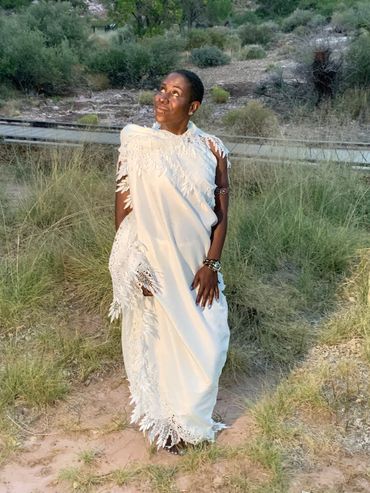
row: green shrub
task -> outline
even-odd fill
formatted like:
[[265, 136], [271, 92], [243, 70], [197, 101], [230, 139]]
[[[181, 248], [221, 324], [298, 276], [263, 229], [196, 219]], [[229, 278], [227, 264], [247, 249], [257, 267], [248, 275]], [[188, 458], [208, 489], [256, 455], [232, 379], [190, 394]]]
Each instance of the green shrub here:
[[370, 33], [365, 32], [351, 43], [345, 57], [345, 64], [344, 75], [345, 83], [351, 87], [370, 88]]
[[246, 23], [257, 24], [261, 22], [261, 18], [257, 15], [256, 11], [248, 10], [243, 13], [237, 12], [233, 13], [231, 18], [233, 26], [234, 25], [239, 26]]
[[203, 128], [207, 128], [211, 126], [214, 121], [214, 111], [215, 109], [213, 104], [203, 102], [192, 118], [192, 119], [196, 125]]
[[258, 0], [259, 8], [257, 11], [257, 14], [263, 15], [271, 17], [280, 16], [286, 16], [292, 13], [300, 4], [300, 0]]
[[246, 23], [238, 28], [238, 33], [241, 40], [242, 46], [249, 44], [256, 44], [267, 45], [273, 40], [275, 36], [274, 27], [266, 23], [258, 25], [255, 25], [250, 23]]
[[96, 125], [100, 122], [99, 121], [98, 115], [94, 114], [87, 114], [82, 116], [77, 119], [77, 123], [88, 125]]
[[226, 127], [239, 135], [270, 136], [277, 133], [278, 125], [277, 115], [271, 110], [258, 101], [249, 101], [245, 107], [229, 111], [224, 117], [223, 121]]
[[353, 89], [349, 88], [342, 94], [336, 97], [334, 104], [334, 110], [338, 113], [338, 117], [343, 118], [343, 116], [348, 115], [351, 120], [358, 120], [364, 123], [370, 123], [370, 89]]
[[335, 26], [341, 30], [348, 31], [353, 31], [362, 28], [366, 29], [370, 32], [370, 4], [367, 2], [358, 2], [351, 8], [341, 11], [334, 13], [333, 17], [332, 22]]
[[313, 12], [309, 10], [296, 9], [293, 13], [283, 20], [282, 24], [282, 28], [284, 32], [289, 32], [293, 31], [296, 27], [300, 26], [304, 26], [308, 24], [313, 16]]
[[241, 60], [261, 59], [266, 58], [267, 54], [264, 48], [258, 45], [250, 45], [248, 46], [244, 46], [241, 50], [238, 55], [238, 59]]
[[143, 46], [136, 44], [129, 44], [124, 47], [112, 47], [107, 50], [100, 50], [93, 53], [88, 62], [90, 67], [93, 71], [106, 73], [113, 87], [134, 86], [138, 84], [142, 78], [149, 75], [151, 67], [152, 60], [150, 51]]
[[229, 51], [232, 52], [236, 52], [240, 51], [241, 45], [241, 41], [236, 31], [234, 31], [226, 36], [225, 38], [224, 49]]
[[210, 40], [209, 33], [207, 29], [191, 29], [193, 30], [189, 30], [187, 40], [186, 48], [187, 50], [191, 50], [195, 48], [199, 48], [203, 46], [208, 45], [210, 44]]
[[213, 86], [211, 89], [211, 93], [212, 99], [215, 103], [226, 103], [230, 97], [230, 93], [221, 87], [217, 86]]
[[152, 105], [153, 103], [153, 99], [154, 95], [152, 91], [142, 91], [139, 93], [138, 100], [139, 104], [142, 105]]
[[206, 46], [217, 46], [220, 50], [224, 49], [226, 41], [226, 37], [228, 32], [229, 31], [225, 28], [216, 27], [207, 29], [201, 28], [189, 30], [186, 44], [185, 46], [187, 50], [190, 50]]
[[87, 73], [85, 76], [86, 82], [88, 87], [92, 90], [97, 91], [101, 91], [106, 90], [110, 88], [110, 81], [106, 74], [102, 73]]
[[36, 90], [38, 92], [44, 92], [48, 94], [62, 94], [70, 90], [70, 86], [75, 83], [75, 75], [74, 66], [78, 61], [77, 57], [69, 45], [67, 40], [63, 40], [58, 46], [46, 46], [44, 35], [38, 30], [31, 31], [20, 17], [14, 16], [8, 19], [0, 18], [0, 81], [10, 83], [22, 91]]
[[29, 29], [33, 31], [37, 30], [43, 34], [46, 46], [58, 47], [64, 40], [68, 40], [68, 46], [73, 50], [83, 51], [86, 47], [89, 34], [89, 28], [87, 18], [80, 15], [78, 9], [72, 7], [71, 3], [67, 1], [57, 2], [50, 2], [42, 0], [39, 2], [31, 5], [24, 13], [24, 18]]
[[230, 63], [230, 57], [214, 46], [205, 46], [205, 47], [193, 49], [191, 53], [191, 60], [196, 66], [201, 67], [207, 67], [223, 65]]
[[185, 41], [179, 37], [173, 37], [170, 39], [165, 36], [157, 36], [152, 38], [143, 40], [144, 45], [149, 51], [151, 57], [150, 68], [146, 77], [155, 84], [164, 76], [177, 67], [178, 67], [181, 60], [180, 54], [185, 48]]

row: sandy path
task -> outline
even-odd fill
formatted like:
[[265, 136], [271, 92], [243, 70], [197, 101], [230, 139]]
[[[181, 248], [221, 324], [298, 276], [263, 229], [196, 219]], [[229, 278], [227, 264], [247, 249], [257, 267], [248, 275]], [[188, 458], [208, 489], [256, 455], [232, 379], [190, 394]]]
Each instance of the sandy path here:
[[[101, 381], [77, 388], [63, 401], [49, 410], [35, 425], [19, 450], [2, 469], [0, 477], [0, 493], [65, 493], [66, 485], [58, 481], [58, 475], [61, 469], [81, 466], [82, 462], [78, 455], [84, 451], [95, 449], [98, 457], [95, 462], [94, 473], [101, 474], [136, 463], [145, 464], [173, 464], [179, 459], [163, 451], [155, 452], [151, 451], [147, 440], [137, 427], [129, 424], [130, 408], [127, 382], [121, 371], [118, 371]], [[254, 400], [263, 387], [263, 382], [255, 378], [247, 378], [242, 383], [221, 387], [215, 411], [231, 428], [222, 432], [219, 437], [220, 443], [236, 443], [244, 439], [246, 401], [244, 395]], [[138, 491], [129, 487], [105, 487], [96, 488], [98, 493]]]

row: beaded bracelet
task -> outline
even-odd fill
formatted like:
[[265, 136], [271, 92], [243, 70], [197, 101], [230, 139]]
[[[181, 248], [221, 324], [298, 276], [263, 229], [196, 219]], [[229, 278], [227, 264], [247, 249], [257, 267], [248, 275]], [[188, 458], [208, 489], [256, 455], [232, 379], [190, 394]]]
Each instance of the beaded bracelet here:
[[215, 192], [213, 192], [217, 195], [221, 194], [224, 195], [229, 193], [229, 187], [216, 187]]

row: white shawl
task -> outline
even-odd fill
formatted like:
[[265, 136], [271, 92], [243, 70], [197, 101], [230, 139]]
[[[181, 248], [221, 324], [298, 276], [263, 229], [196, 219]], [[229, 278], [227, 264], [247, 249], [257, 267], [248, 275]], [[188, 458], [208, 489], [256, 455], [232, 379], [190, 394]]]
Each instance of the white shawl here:
[[[109, 264], [113, 287], [113, 300], [109, 312], [111, 321], [122, 315], [122, 340], [123, 356], [133, 407], [131, 422], [139, 422], [141, 431], [148, 431], [150, 441], [156, 440], [158, 447], [163, 447], [169, 435], [173, 444], [182, 439], [187, 442], [197, 443], [203, 440], [214, 440], [216, 431], [225, 427], [224, 423], [216, 423], [211, 417], [216, 402], [219, 376], [225, 362], [229, 340], [227, 316], [228, 306], [223, 292], [224, 286], [222, 273], [218, 273], [220, 296], [219, 301], [214, 301], [211, 308], [203, 309], [195, 304], [196, 290], [191, 290], [190, 285], [210, 247], [211, 228], [218, 222], [214, 209], [215, 174], [217, 161], [209, 146], [211, 142], [221, 155], [228, 156], [228, 151], [217, 137], [207, 134], [190, 121], [187, 131], [179, 136], [162, 129], [156, 122], [151, 129], [130, 123], [122, 129], [117, 170], [117, 191], [129, 190], [129, 198], [125, 206], [134, 208], [120, 224], [113, 243]], [[142, 285], [155, 293], [152, 297], [142, 296]]]

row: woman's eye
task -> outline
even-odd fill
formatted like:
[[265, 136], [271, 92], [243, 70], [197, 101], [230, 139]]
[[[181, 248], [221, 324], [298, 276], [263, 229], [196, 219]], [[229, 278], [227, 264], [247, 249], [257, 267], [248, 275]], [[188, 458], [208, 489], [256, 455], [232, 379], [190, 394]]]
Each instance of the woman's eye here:
[[179, 95], [178, 91], [173, 91], [173, 95], [178, 96], [179, 96]]

